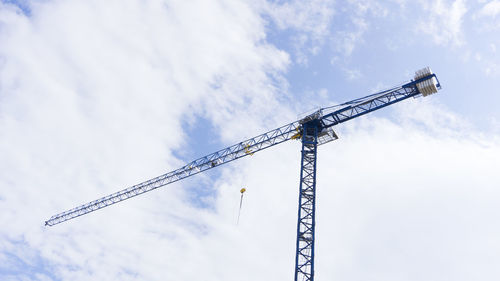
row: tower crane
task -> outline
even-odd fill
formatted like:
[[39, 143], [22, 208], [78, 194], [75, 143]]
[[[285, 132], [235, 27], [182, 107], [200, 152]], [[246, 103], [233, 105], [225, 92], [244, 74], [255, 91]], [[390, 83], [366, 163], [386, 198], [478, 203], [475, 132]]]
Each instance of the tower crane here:
[[52, 226], [95, 211], [205, 171], [276, 145], [292, 139], [301, 140], [302, 144], [299, 192], [298, 220], [297, 225], [295, 267], [295, 281], [301, 280], [314, 281], [314, 261], [316, 179], [317, 147], [339, 138], [333, 130], [333, 126], [412, 97], [427, 96], [437, 92], [441, 87], [436, 75], [427, 67], [415, 72], [414, 78], [410, 81], [401, 85], [383, 91], [334, 106], [322, 108], [308, 115], [301, 119], [207, 155], [190, 162], [175, 170], [74, 208], [53, 216], [45, 222], [45, 226]]

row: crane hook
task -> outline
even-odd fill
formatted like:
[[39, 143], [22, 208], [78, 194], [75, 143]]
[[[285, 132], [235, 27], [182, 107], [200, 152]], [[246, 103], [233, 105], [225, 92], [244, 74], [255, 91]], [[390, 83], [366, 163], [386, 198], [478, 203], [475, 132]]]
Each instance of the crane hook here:
[[241, 212], [242, 202], [244, 193], [246, 190], [246, 188], [241, 188], [240, 193], [241, 193], [240, 202], [238, 216], [237, 221], [237, 225], [239, 224], [239, 220]]

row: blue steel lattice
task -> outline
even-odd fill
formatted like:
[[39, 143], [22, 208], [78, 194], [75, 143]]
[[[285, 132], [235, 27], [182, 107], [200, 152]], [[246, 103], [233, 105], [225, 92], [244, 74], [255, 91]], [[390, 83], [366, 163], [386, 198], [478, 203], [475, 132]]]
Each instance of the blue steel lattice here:
[[218, 151], [195, 160], [178, 169], [125, 189], [59, 214], [53, 216], [45, 222], [45, 225], [50, 226], [78, 217], [147, 192], [199, 173], [215, 167], [252, 154], [256, 152], [283, 142], [288, 140], [297, 133], [300, 124], [297, 121], [255, 137]]
[[[304, 133], [303, 125], [313, 120], [320, 121], [316, 123], [317, 134], [322, 134], [321, 139], [327, 135], [323, 134], [328, 128], [403, 100], [422, 95], [416, 84], [430, 79], [437, 78], [435, 73], [394, 88], [341, 104], [336, 106], [324, 108], [298, 121], [289, 124], [205, 156], [195, 160], [178, 169], [106, 196], [53, 216], [45, 222], [45, 225], [50, 226], [75, 218], [133, 197], [183, 179], [215, 167], [252, 154], [259, 151], [291, 139], [300, 139]], [[327, 139], [331, 140], [338, 138], [333, 132]], [[439, 80], [436, 87], [440, 88]]]
[[314, 267], [315, 211], [316, 185], [316, 164], [319, 126], [319, 120], [313, 120], [303, 125], [302, 147], [301, 156], [301, 166], [299, 192], [299, 204], [297, 230], [295, 273], [295, 281], [314, 281]]

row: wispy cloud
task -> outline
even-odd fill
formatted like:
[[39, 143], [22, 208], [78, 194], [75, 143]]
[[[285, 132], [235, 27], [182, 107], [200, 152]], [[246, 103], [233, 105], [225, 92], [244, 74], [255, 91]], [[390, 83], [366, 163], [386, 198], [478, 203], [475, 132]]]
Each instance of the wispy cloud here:
[[360, 18], [353, 18], [352, 21], [354, 29], [352, 30], [338, 31], [336, 34], [335, 44], [338, 51], [344, 56], [350, 56], [357, 45], [364, 43], [363, 36], [366, 31], [367, 31], [368, 25], [364, 19]]
[[482, 3], [480, 8], [476, 10], [472, 16], [472, 18], [479, 26], [478, 30], [482, 32], [487, 31], [491, 31], [495, 32], [500, 29], [500, 1], [496, 0], [492, 0], [494, 1], [489, 1], [485, 3]]
[[343, 19], [350, 23], [346, 25], [340, 25], [338, 22], [336, 28], [335, 26], [336, 31], [331, 41], [337, 53], [344, 57], [350, 57], [356, 47], [365, 43], [364, 39], [365, 33], [369, 31], [374, 19], [384, 18], [388, 15], [389, 11], [384, 5], [373, 1], [359, 0], [353, 0], [337, 5], [336, 7], [343, 16]]
[[478, 14], [479, 16], [496, 17], [499, 13], [500, 15], [500, 1], [498, 0], [494, 0], [485, 4], [481, 9]]
[[430, 36], [434, 42], [439, 45], [444, 45], [459, 46], [464, 44], [463, 24], [464, 16], [468, 11], [465, 0], [448, 1], [442, 0], [436, 1], [419, 1], [427, 15], [422, 17], [417, 24], [416, 30]]
[[348, 80], [356, 80], [362, 77], [362, 74], [360, 70], [354, 69], [344, 69], [344, 72]]
[[293, 1], [280, 3], [276, 2], [262, 2], [262, 9], [265, 14], [269, 15], [273, 22], [279, 29], [284, 30], [289, 29], [295, 31], [292, 40], [294, 45], [296, 61], [301, 64], [307, 64], [309, 56], [317, 54], [322, 47], [329, 34], [329, 26], [335, 13], [333, 7], [334, 1], [330, 0], [301, 1], [295, 0]]
[[[209, 137], [226, 143], [263, 129], [280, 121], [275, 117], [286, 115], [286, 108], [279, 102], [286, 100], [281, 75], [289, 63], [288, 55], [265, 42], [265, 22], [246, 2], [226, 1], [175, 2], [171, 3], [131, 1], [121, 2], [84, 1], [62, 2], [40, 2], [33, 6], [29, 17], [10, 5], [3, 5], [0, 11], [0, 144], [0, 167], [4, 171], [0, 177], [0, 218], [2, 226], [0, 252], [10, 251], [12, 243], [20, 239], [28, 251], [10, 253], [21, 258], [27, 255], [39, 255], [53, 269], [51, 273], [63, 280], [125, 280], [138, 279], [157, 280], [169, 276], [196, 276], [196, 272], [175, 262], [182, 254], [182, 246], [171, 248], [178, 241], [190, 237], [197, 243], [207, 210], [198, 210], [190, 206], [183, 191], [166, 192], [147, 197], [147, 201], [136, 200], [123, 209], [117, 208], [108, 212], [49, 230], [41, 226], [48, 216], [175, 168], [187, 160], [175, 158], [171, 150], [181, 148], [189, 137], [183, 128], [184, 120], [195, 117], [208, 119], [216, 129]], [[179, 252], [164, 260], [166, 252]], [[30, 278], [39, 279], [35, 271]]]

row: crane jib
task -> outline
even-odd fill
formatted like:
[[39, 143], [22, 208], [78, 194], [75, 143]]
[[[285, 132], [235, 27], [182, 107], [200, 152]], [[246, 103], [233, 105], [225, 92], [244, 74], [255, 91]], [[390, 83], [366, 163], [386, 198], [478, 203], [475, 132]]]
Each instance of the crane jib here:
[[299, 122], [294, 122], [226, 148], [197, 159], [189, 163], [178, 169], [125, 189], [66, 211], [53, 216], [45, 222], [45, 226], [51, 226], [66, 221], [120, 202], [180, 180], [246, 156], [252, 155], [256, 152], [270, 147], [291, 139], [293, 135], [297, 133], [299, 126]]

